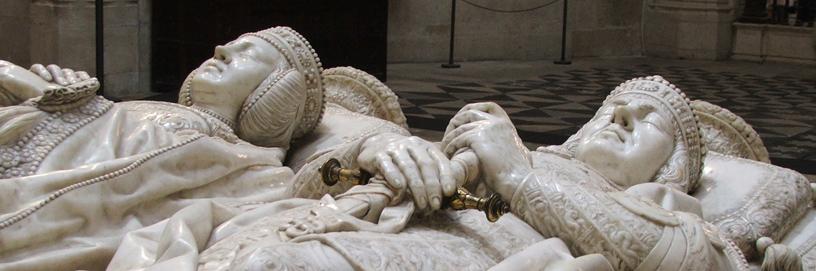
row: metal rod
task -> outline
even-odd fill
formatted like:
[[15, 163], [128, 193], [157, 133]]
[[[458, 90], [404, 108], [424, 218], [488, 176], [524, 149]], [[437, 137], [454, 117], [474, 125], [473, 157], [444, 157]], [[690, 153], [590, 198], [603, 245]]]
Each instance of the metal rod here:
[[562, 27], [561, 53], [561, 57], [559, 61], [554, 61], [554, 64], [567, 65], [571, 64], [571, 61], [566, 60], [565, 52], [566, 50], [567, 21], [568, 7], [568, 0], [563, 0], [564, 2], [563, 6]]
[[450, 37], [449, 48], [449, 56], [448, 63], [440, 65], [444, 68], [458, 68], [461, 66], [458, 64], [454, 64], [453, 60], [454, 50], [455, 17], [456, 11], [456, 4], [457, 0], [452, 0], [451, 17]]
[[105, 87], [104, 80], [104, 32], [103, 21], [104, 23], [103, 10], [103, 0], [95, 0], [95, 36], [96, 46], [95, 50], [96, 58], [96, 76], [100, 84], [100, 87], [98, 91], [98, 95], [103, 95], [104, 85]]

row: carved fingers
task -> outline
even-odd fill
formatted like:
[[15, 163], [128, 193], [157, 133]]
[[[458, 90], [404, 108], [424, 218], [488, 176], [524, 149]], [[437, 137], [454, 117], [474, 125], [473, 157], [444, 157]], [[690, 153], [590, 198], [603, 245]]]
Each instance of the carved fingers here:
[[505, 111], [497, 104], [492, 102], [484, 102], [482, 103], [476, 103], [465, 105], [451, 120], [446, 130], [446, 134], [461, 125], [482, 120], [499, 119], [505, 119], [509, 121], [509, 117]]
[[391, 186], [399, 190], [405, 188], [406, 181], [399, 168], [389, 154], [382, 152], [376, 154], [376, 160], [380, 173], [384, 176]]
[[301, 213], [301, 216], [291, 218], [288, 222], [278, 227], [278, 232], [287, 238], [292, 239], [305, 235], [347, 231], [356, 231], [365, 228], [372, 228], [375, 224], [369, 222], [358, 218], [343, 211], [321, 205], [317, 205], [309, 209], [307, 213]]
[[442, 141], [442, 145], [446, 154], [450, 156], [454, 155], [458, 150], [469, 147], [473, 142], [478, 132], [488, 127], [490, 123], [487, 121], [483, 121], [479, 122], [473, 122], [462, 125], [445, 134]]
[[452, 156], [464, 149], [471, 149], [478, 158], [480, 168], [479, 172], [484, 175], [486, 183], [497, 192], [501, 190], [510, 190], [518, 180], [519, 176], [530, 172], [531, 168], [527, 155], [528, 151], [518, 136], [512, 123], [503, 109], [494, 103], [479, 103], [465, 106], [452, 119], [441, 143], [444, 151], [448, 156]]
[[456, 188], [458, 183], [454, 177], [454, 175], [451, 162], [443, 152], [437, 148], [430, 148], [429, 153], [434, 160], [435, 164], [438, 168], [439, 176], [442, 192], [444, 197], [451, 196], [456, 192]]
[[427, 192], [423, 189], [424, 185], [417, 163], [413, 159], [407, 151], [407, 147], [403, 145], [397, 145], [395, 148], [388, 151], [387, 152], [397, 164], [401, 172], [407, 181], [410, 191], [414, 198], [414, 202], [419, 209], [425, 209], [427, 206]]
[[35, 64], [30, 68], [30, 72], [31, 71], [39, 76], [43, 79], [49, 82], [53, 81], [53, 76], [51, 76], [50, 72], [41, 64]]
[[310, 234], [317, 234], [329, 232], [339, 231], [339, 221], [337, 217], [333, 216], [331, 211], [323, 211], [318, 209], [322, 207], [316, 207], [316, 209], [312, 209], [305, 216], [292, 218], [289, 222], [279, 227], [279, 231], [284, 233], [289, 238], [295, 238]]
[[37, 74], [7, 61], [0, 61], [0, 90], [8, 91], [6, 97], [13, 97], [12, 101], [0, 101], [0, 104], [7, 105], [7, 103], [16, 104], [30, 98], [40, 96], [44, 91], [53, 85], [44, 80]]
[[76, 71], [66, 68], [62, 68], [56, 65], [52, 64], [45, 66], [41, 64], [34, 64], [30, 69], [30, 71], [36, 74], [46, 81], [64, 86], [75, 84], [87, 80], [91, 78], [87, 72], [83, 71]]
[[442, 199], [446, 196], [450, 196], [455, 192], [456, 182], [451, 171], [450, 161], [436, 145], [417, 137], [408, 137], [393, 135], [381, 135], [370, 138], [364, 142], [361, 153], [358, 157], [358, 162], [363, 169], [372, 173], [378, 173], [383, 176], [391, 187], [398, 189], [408, 188], [416, 206], [421, 210], [435, 210], [441, 208]]

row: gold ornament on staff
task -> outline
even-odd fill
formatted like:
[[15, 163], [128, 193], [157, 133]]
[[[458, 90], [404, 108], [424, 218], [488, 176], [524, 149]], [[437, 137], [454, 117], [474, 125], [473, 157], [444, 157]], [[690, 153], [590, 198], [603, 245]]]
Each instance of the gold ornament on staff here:
[[[487, 218], [491, 222], [496, 222], [502, 215], [510, 212], [509, 204], [502, 200], [498, 194], [493, 194], [487, 197], [479, 197], [472, 194], [463, 187], [458, 187], [453, 196], [443, 199], [443, 206], [456, 210], [475, 209], [484, 212]], [[332, 186], [338, 183], [346, 183], [354, 185], [364, 185], [368, 183], [372, 175], [368, 172], [358, 169], [353, 169], [343, 168], [337, 159], [332, 158], [322, 165], [320, 169], [322, 180], [327, 186]]]

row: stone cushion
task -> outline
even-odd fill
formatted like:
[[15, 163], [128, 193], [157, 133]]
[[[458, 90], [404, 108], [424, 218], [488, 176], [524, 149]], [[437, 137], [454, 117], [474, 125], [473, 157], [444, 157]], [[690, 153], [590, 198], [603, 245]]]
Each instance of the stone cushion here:
[[765, 163], [723, 155], [715, 152], [709, 152], [706, 158], [700, 185], [692, 195], [700, 200], [705, 220], [718, 226], [728, 237], [732, 239], [749, 259], [758, 255], [754, 244], [758, 238], [766, 236], [779, 241], [811, 207], [813, 193], [807, 178], [795, 171]]

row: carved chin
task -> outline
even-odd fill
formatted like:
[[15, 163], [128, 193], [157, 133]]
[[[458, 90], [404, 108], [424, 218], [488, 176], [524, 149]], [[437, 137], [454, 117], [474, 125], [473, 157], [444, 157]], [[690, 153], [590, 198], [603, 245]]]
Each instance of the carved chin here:
[[199, 73], [193, 78], [191, 82], [194, 89], [210, 89], [215, 88], [219, 85], [218, 82], [222, 80], [220, 74], [214, 73], [207, 68], [204, 69], [201, 69]]
[[606, 177], [608, 179], [620, 185], [626, 185], [620, 182], [622, 177], [620, 173], [623, 169], [621, 163], [625, 157], [619, 153], [623, 150], [617, 150], [614, 145], [621, 144], [617, 141], [611, 140], [588, 140], [579, 145], [576, 151], [576, 158], [589, 166]]
[[608, 136], [596, 136], [587, 140], [583, 140], [578, 147], [576, 154], [579, 160], [583, 160], [583, 158], [593, 158], [602, 160], [621, 159], [621, 151], [623, 153], [622, 144], [616, 137]]

